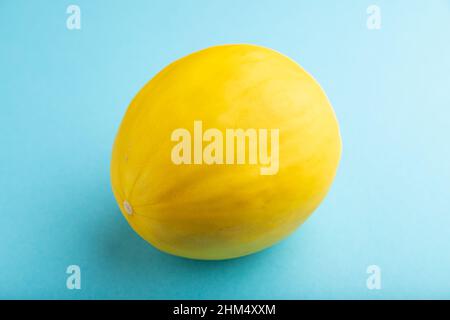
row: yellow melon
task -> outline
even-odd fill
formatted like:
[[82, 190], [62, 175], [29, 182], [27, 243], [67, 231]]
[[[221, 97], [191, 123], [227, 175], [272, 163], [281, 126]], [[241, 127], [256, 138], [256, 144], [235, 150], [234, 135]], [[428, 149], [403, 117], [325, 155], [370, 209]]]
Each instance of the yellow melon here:
[[197, 259], [228, 259], [253, 253], [272, 245], [294, 231], [311, 214], [324, 198], [335, 176], [341, 153], [341, 142], [338, 124], [333, 110], [325, 94], [319, 85], [308, 73], [292, 60], [277, 52], [260, 46], [239, 44], [217, 46], [198, 51], [170, 64], [144, 86], [130, 104], [119, 130], [114, 144], [111, 166], [111, 178], [114, 195], [123, 214], [133, 229], [143, 238], [161, 250], [174, 255]]

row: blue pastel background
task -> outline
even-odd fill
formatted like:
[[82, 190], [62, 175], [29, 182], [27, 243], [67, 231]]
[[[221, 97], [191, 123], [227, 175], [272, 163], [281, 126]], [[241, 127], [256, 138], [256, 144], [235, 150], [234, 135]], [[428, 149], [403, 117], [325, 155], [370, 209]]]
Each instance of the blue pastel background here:
[[[450, 1], [364, 1], [237, 0], [125, 1], [75, 0], [81, 9], [82, 29], [70, 31], [66, 27], [68, 1], [34, 1], [0, 0], [0, 298], [47, 298], [80, 299], [111, 298], [218, 299], [222, 298], [277, 299], [351, 298], [364, 299], [397, 298], [450, 298]], [[299, 230], [280, 244], [258, 254], [235, 260], [216, 262], [193, 261], [167, 255], [156, 250], [135, 234], [120, 214], [110, 189], [109, 168], [113, 139], [129, 102], [141, 87], [162, 68], [175, 59], [202, 48], [222, 43], [255, 43], [273, 48], [295, 59], [319, 81], [328, 94], [340, 122], [344, 146], [340, 168], [330, 193], [321, 206]], [[82, 271], [82, 290], [66, 289], [66, 266], [78, 264]], [[382, 271], [382, 290], [368, 290], [366, 268], [372, 264], [379, 265]], [[371, 3], [381, 7], [382, 30], [368, 30], [366, 9]]]

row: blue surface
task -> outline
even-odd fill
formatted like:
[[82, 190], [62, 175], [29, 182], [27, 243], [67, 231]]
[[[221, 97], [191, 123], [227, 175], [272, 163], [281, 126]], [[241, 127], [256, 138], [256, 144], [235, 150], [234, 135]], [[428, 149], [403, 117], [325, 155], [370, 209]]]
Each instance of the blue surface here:
[[[450, 1], [377, 1], [382, 13], [382, 30], [368, 30], [366, 9], [372, 1], [246, 1], [76, 1], [82, 12], [82, 30], [69, 31], [66, 27], [68, 1], [0, 1], [0, 298], [256, 298], [375, 298], [450, 298]], [[119, 212], [110, 188], [109, 168], [112, 143], [124, 112], [134, 95], [156, 72], [175, 59], [202, 48], [217, 44], [242, 42], [259, 44], [273, 48], [295, 59], [319, 81], [329, 96], [340, 122], [344, 146], [342, 161], [333, 187], [323, 204], [297, 232], [281, 243], [261, 253], [240, 259], [218, 262], [201, 262], [173, 257], [157, 251], [134, 233]], [[82, 271], [82, 290], [66, 289], [66, 266], [78, 264]], [[372, 264], [380, 265], [382, 272], [382, 290], [368, 290], [366, 268]]]

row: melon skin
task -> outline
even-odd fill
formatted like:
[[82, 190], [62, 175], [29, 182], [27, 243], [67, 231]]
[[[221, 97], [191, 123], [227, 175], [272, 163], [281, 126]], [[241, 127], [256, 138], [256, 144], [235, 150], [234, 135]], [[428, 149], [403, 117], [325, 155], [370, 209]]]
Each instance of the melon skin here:
[[[294, 61], [275, 51], [259, 46], [237, 44], [211, 47], [191, 54], [167, 66], [143, 87], [132, 101], [121, 124], [114, 143], [111, 165], [111, 179], [113, 192], [122, 213], [132, 228], [144, 239], [160, 250], [175, 255], [194, 259], [215, 260], [234, 258], [250, 254], [271, 246], [296, 230], [319, 205], [328, 191], [336, 173], [342, 148], [338, 123], [332, 107], [320, 85]], [[279, 129], [279, 169], [275, 175], [260, 175], [260, 165], [175, 165], [171, 160], [171, 152], [175, 143], [170, 138], [174, 129], [185, 128], [192, 132], [193, 122], [201, 119], [205, 128], [216, 128], [224, 132], [229, 128], [256, 128]]]

